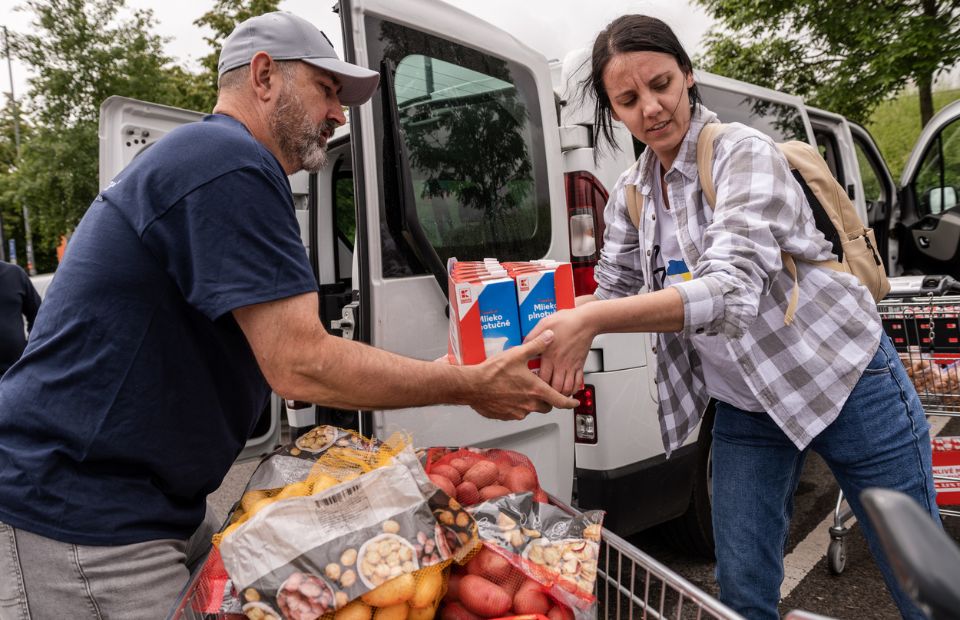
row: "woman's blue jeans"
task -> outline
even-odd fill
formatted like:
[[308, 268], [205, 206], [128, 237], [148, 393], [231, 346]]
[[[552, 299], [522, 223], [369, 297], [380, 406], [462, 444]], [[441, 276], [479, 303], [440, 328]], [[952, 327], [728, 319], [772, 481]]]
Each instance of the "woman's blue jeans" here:
[[805, 450], [800, 452], [767, 414], [747, 412], [719, 402], [713, 432], [713, 522], [716, 542], [717, 572], [721, 601], [749, 619], [777, 619], [780, 588], [784, 576], [783, 561], [793, 507], [793, 498], [808, 449], [817, 452], [828, 464], [853, 511], [901, 614], [906, 618], [925, 617], [898, 585], [859, 500], [860, 491], [870, 487], [892, 488], [911, 496], [939, 523], [932, 478], [929, 427], [917, 395], [889, 339], [884, 335], [878, 350], [835, 421], [822, 431]]

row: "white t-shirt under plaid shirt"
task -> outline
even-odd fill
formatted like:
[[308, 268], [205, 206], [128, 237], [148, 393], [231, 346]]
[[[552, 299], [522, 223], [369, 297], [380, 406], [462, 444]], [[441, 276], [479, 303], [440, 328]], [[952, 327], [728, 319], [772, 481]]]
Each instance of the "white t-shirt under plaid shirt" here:
[[[713, 213], [702, 195], [696, 164], [696, 140], [705, 122], [716, 122], [716, 115], [699, 106], [675, 160], [665, 177], [683, 260], [691, 267], [692, 279], [672, 285], [682, 296], [685, 323], [681, 332], [657, 334], [655, 347], [662, 439], [668, 455], [683, 443], [699, 421], [708, 401], [700, 360], [689, 338], [698, 334], [717, 334], [726, 337], [728, 349], [754, 396], [800, 450], [835, 419], [878, 347], [882, 328], [874, 300], [854, 276], [796, 260], [800, 286], [799, 303], [793, 324], [784, 325], [784, 313], [794, 282], [781, 264], [781, 250], [808, 261], [835, 259], [829, 244], [815, 226], [813, 216], [785, 160], [768, 137], [743, 125], [733, 124], [716, 138], [713, 167], [717, 209]], [[656, 225], [651, 197], [653, 185], [659, 182], [657, 157], [647, 148], [636, 165], [622, 174], [613, 190], [604, 213], [606, 227], [601, 257], [595, 272], [598, 299], [632, 296], [645, 289], [644, 283], [652, 281], [652, 257]], [[624, 184], [636, 184], [642, 210], [639, 232], [630, 219], [625, 205]]]

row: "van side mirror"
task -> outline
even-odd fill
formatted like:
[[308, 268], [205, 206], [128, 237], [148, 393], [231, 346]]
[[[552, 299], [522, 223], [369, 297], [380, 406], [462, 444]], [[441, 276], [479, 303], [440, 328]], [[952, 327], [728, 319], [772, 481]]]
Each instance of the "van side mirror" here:
[[934, 187], [926, 192], [926, 201], [929, 206], [929, 212], [932, 214], [939, 214], [958, 205], [958, 200], [957, 191], [955, 187], [949, 186]]

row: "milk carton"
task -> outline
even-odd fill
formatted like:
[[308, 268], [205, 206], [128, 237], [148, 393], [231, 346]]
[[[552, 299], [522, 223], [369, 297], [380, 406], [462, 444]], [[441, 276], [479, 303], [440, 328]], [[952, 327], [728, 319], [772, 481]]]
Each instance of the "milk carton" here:
[[450, 312], [448, 351], [452, 363], [465, 365], [481, 363], [487, 358], [522, 343], [514, 280], [507, 275], [506, 271], [492, 264], [487, 265], [463, 264], [451, 258], [448, 264]]
[[569, 263], [559, 263], [555, 261], [533, 261], [522, 263], [505, 263], [504, 267], [516, 283], [516, 290], [521, 333], [524, 338], [531, 332], [540, 320], [560, 310], [574, 308], [575, 302], [572, 268]]

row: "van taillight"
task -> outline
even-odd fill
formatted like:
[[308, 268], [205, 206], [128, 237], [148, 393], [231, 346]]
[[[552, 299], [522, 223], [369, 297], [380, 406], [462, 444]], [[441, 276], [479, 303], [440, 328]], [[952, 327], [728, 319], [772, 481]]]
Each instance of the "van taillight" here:
[[596, 288], [594, 277], [594, 267], [598, 260], [604, 231], [603, 212], [609, 195], [596, 177], [586, 171], [570, 172], [565, 175], [570, 241], [570, 259], [573, 269], [575, 291], [577, 295], [592, 294]]
[[576, 393], [574, 396], [581, 404], [574, 409], [575, 421], [575, 439], [576, 443], [597, 444], [597, 423], [595, 393], [595, 388], [591, 385], [585, 385], [583, 389]]

